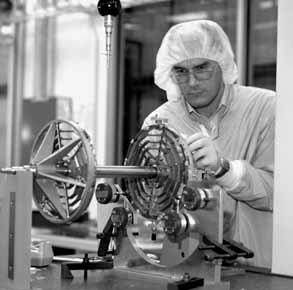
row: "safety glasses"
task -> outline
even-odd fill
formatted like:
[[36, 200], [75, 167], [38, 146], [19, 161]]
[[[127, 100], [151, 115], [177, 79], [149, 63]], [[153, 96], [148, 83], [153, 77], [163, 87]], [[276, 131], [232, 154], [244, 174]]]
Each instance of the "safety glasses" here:
[[186, 68], [178, 66], [174, 66], [172, 69], [172, 73], [176, 82], [180, 84], [183, 83], [188, 83], [190, 80], [190, 75], [192, 75], [196, 80], [200, 81], [209, 80], [212, 76], [214, 71], [215, 65], [215, 64], [208, 62], [205, 63], [197, 66], [195, 66], [192, 68]]

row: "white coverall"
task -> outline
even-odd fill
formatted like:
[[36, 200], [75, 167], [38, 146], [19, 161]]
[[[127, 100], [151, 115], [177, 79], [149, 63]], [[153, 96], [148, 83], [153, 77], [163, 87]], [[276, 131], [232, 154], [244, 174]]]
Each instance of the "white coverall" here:
[[[275, 92], [269, 90], [252, 87], [241, 86], [236, 84], [237, 76], [237, 69], [229, 40], [225, 33], [216, 23], [206, 20], [198, 20], [175, 25], [169, 30], [163, 40], [157, 56], [157, 63], [155, 73], [155, 83], [166, 92], [168, 101], [159, 107], [146, 118], [143, 127], [152, 124], [156, 114], [159, 118], [167, 118], [169, 126], [179, 134], [183, 133], [188, 136], [201, 131], [200, 126], [205, 126], [219, 152], [219, 155], [230, 160], [232, 171], [238, 172], [237, 184], [229, 184], [229, 174], [224, 174], [217, 182], [225, 191], [224, 207], [225, 211], [224, 215], [226, 227], [228, 225], [230, 238], [243, 243], [247, 247], [255, 252], [255, 257], [246, 261], [251, 265], [270, 268], [272, 256], [272, 218], [273, 196], [274, 142], [275, 108]], [[195, 57], [211, 59], [218, 62], [222, 70], [225, 87], [221, 101], [216, 111], [210, 118], [200, 115], [187, 103], [181, 95], [179, 89], [170, 76], [171, 69], [178, 62]]]

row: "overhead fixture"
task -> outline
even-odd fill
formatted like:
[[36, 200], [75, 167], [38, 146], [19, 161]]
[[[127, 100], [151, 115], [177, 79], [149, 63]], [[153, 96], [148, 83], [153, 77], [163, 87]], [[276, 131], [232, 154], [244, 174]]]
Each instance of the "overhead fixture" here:
[[121, 0], [122, 7], [124, 8], [128, 8], [130, 7], [143, 5], [150, 4], [157, 4], [163, 2], [170, 2], [170, 0]]
[[264, 10], [266, 9], [270, 9], [274, 7], [274, 1], [270, 0], [267, 0], [259, 2], [259, 5], [260, 9]]
[[197, 11], [199, 12], [195, 12], [185, 13], [172, 15], [168, 17], [167, 16], [167, 20], [172, 23], [177, 23], [189, 21], [193, 20], [206, 19], [208, 18], [208, 13], [205, 11]]

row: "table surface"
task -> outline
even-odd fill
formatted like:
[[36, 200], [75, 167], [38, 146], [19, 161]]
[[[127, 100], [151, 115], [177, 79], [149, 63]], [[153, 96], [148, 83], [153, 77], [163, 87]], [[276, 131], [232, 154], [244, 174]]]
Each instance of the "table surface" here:
[[[85, 282], [83, 275], [83, 271], [72, 271], [74, 278], [70, 280], [68, 279], [61, 279], [61, 268], [59, 264], [52, 264], [47, 267], [38, 269], [33, 267], [31, 270], [31, 288], [35, 290], [70, 290], [113, 290], [123, 290], [127, 289], [142, 290], [156, 290], [167, 289], [167, 280], [163, 277], [146, 274], [139, 274], [120, 267], [110, 270], [92, 270], [88, 271], [88, 278]], [[243, 269], [228, 268], [233, 271], [226, 271], [222, 280], [230, 282], [230, 290], [293, 290], [293, 278], [279, 276], [261, 273], [255, 273], [254, 270], [246, 271]], [[52, 243], [58, 246], [65, 246], [81, 250], [85, 250], [94, 252], [97, 248], [97, 241], [95, 237], [95, 232], [91, 231], [89, 227], [82, 227], [83, 231], [80, 230], [80, 226], [72, 226], [64, 231], [60, 228], [61, 234], [55, 229], [32, 229], [32, 235], [47, 240], [52, 239]]]
[[[45, 268], [31, 268], [31, 288], [34, 290], [53, 290], [51, 289], [58, 290], [92, 290], [96, 289], [103, 290], [123, 290], [127, 289], [146, 290], [153, 289], [151, 290], [167, 289], [167, 281], [163, 278], [162, 278], [147, 274], [139, 274], [131, 272], [124, 268], [120, 268], [108, 270], [92, 270], [88, 271], [88, 279], [84, 281], [83, 270], [71, 271], [74, 277], [73, 279], [61, 279], [61, 268], [59, 264], [52, 264]], [[230, 281], [230, 290], [293, 290], [293, 278], [282, 277], [278, 276], [265, 274], [248, 272], [244, 271], [239, 271], [239, 273], [234, 275], [228, 276], [223, 278], [223, 281]]]

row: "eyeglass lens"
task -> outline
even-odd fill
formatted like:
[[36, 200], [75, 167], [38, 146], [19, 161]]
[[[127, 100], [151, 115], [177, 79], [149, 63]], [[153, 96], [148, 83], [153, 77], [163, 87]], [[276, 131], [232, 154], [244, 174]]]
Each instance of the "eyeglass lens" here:
[[190, 74], [192, 74], [194, 78], [195, 78], [199, 81], [203, 80], [207, 80], [211, 78], [214, 70], [213, 66], [209, 65], [208, 67], [200, 68], [202, 67], [197, 67], [197, 66], [190, 69], [184, 68], [176, 68], [172, 71], [174, 71], [175, 78], [178, 83], [182, 83], [189, 82], [190, 78]]

